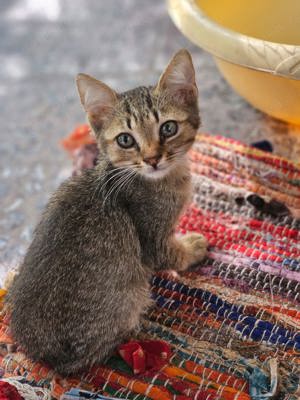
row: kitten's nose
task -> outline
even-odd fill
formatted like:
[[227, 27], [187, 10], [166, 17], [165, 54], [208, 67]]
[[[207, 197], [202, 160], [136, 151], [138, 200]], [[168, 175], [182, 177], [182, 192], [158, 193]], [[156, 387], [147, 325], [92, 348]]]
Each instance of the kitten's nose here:
[[152, 157], [146, 158], [144, 158], [144, 162], [148, 164], [154, 168], [155, 169], [156, 169], [158, 164], [162, 157], [161, 155], [157, 155]]

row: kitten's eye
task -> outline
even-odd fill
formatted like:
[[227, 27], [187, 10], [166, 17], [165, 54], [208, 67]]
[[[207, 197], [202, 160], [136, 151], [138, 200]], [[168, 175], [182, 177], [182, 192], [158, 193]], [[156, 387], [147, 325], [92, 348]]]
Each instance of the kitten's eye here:
[[171, 121], [167, 121], [161, 125], [160, 130], [160, 136], [164, 138], [168, 138], [173, 136], [177, 133], [178, 129], [178, 125], [176, 121], [169, 120]]
[[128, 133], [122, 133], [118, 135], [116, 139], [119, 146], [127, 149], [133, 147], [135, 144], [135, 139]]

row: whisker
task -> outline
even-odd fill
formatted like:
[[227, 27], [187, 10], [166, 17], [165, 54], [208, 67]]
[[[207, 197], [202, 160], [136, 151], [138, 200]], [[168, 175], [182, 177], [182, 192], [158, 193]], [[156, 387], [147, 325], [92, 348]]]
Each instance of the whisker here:
[[[97, 179], [97, 184], [93, 196], [92, 201], [98, 193], [98, 196], [101, 191], [106, 191], [104, 199], [102, 204], [105, 205], [106, 201], [111, 197], [115, 199], [119, 193], [122, 189], [129, 181], [131, 177], [137, 175], [137, 171], [142, 168], [134, 162], [129, 164], [112, 168], [103, 172]], [[107, 186], [112, 180], [113, 182], [110, 188], [106, 192]]]
[[106, 171], [105, 170], [103, 174], [101, 174], [97, 180], [99, 183], [94, 192], [93, 198], [102, 190], [104, 190], [108, 183], [115, 177], [120, 175], [135, 166], [136, 165], [132, 163], [125, 166], [115, 167], [113, 169]]
[[100, 193], [101, 190], [104, 190], [107, 185], [113, 178], [118, 176], [124, 173], [124, 168], [120, 168], [121, 170], [116, 172], [115, 174], [109, 177], [110, 178], [104, 181], [104, 179], [108, 177], [109, 176], [111, 171], [107, 171], [109, 172], [106, 174], [101, 175], [98, 180], [99, 180], [99, 184], [96, 188], [93, 197], [94, 200], [95, 195]]
[[114, 191], [118, 188], [122, 181], [124, 181], [130, 174], [131, 176], [132, 171], [127, 169], [124, 173], [123, 175], [119, 176], [117, 180], [113, 184], [112, 186], [107, 193], [103, 202], [103, 205], [105, 205], [106, 200], [112, 195]]
[[167, 161], [180, 160], [184, 161], [183, 160], [185, 159], [185, 155], [183, 154], [177, 153], [179, 154], [175, 154], [170, 156], [166, 158]]
[[133, 171], [132, 171], [124, 178], [123, 182], [121, 182], [117, 189], [116, 189], [114, 197], [112, 202], [116, 201], [117, 199], [117, 197], [121, 190], [128, 186], [130, 181], [136, 176], [137, 172]]
[[119, 183], [124, 179], [124, 175], [128, 175], [124, 173], [124, 174], [118, 177], [115, 182], [114, 181], [112, 185], [106, 194], [104, 200], [103, 199], [103, 204], [104, 206], [107, 200], [118, 186]]

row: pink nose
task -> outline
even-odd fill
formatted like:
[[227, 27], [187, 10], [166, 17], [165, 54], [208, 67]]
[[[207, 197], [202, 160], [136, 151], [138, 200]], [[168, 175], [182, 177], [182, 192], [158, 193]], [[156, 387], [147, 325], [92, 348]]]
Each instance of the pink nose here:
[[161, 156], [159, 155], [156, 156], [147, 158], [144, 159], [144, 162], [148, 164], [154, 168], [155, 169], [156, 169], [158, 164], [161, 159]]

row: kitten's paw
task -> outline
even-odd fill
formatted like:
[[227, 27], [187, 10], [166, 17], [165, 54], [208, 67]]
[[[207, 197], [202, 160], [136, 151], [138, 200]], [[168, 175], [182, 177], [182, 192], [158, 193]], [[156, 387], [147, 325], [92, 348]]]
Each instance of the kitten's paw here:
[[206, 254], [207, 250], [207, 246], [208, 244], [206, 239], [203, 235], [196, 233], [192, 233], [182, 237], [181, 240], [189, 256], [189, 266], [196, 264], [202, 261], [204, 258]]
[[163, 274], [165, 274], [171, 279], [178, 279], [179, 277], [178, 271], [177, 273], [176, 271], [172, 269], [167, 269], [169, 270], [165, 270], [164, 269]]

